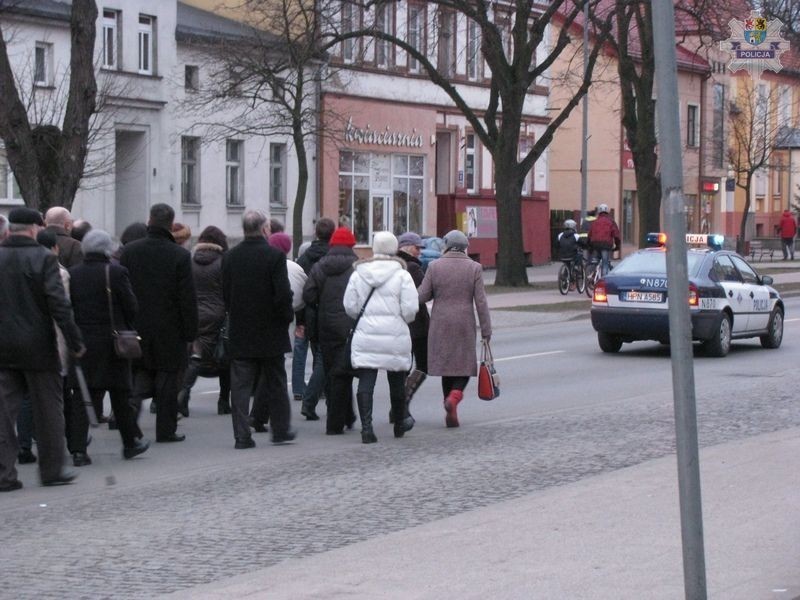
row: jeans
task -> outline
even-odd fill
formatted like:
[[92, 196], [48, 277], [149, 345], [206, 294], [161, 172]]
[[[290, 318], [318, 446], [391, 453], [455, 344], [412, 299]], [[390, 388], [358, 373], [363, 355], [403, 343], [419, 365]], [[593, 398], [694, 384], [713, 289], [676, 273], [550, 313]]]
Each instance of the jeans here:
[[607, 274], [610, 269], [610, 257], [612, 250], [608, 249], [600, 249], [601, 263], [601, 275], [603, 276], [607, 275]]
[[31, 450], [34, 436], [33, 417], [33, 412], [31, 400], [29, 394], [24, 394], [22, 398], [21, 404], [16, 422], [18, 442], [21, 449]]
[[782, 243], [783, 257], [785, 261], [790, 255], [792, 260], [794, 260], [794, 238], [782, 238]]
[[306, 386], [302, 398], [303, 407], [307, 410], [315, 410], [319, 400], [319, 397], [324, 388], [325, 382], [325, 370], [323, 364], [322, 353], [319, 342], [312, 342], [310, 343], [313, 358], [312, 363], [312, 373]]
[[295, 334], [294, 339], [292, 365], [292, 394], [297, 398], [302, 398], [306, 390], [305, 373], [305, 367], [309, 345], [309, 341], [306, 335], [299, 337]]

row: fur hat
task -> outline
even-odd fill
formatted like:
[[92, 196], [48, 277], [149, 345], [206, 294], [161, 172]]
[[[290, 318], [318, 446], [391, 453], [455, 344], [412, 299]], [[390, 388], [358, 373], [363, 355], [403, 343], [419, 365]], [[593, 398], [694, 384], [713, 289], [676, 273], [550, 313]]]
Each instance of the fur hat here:
[[372, 246], [373, 252], [375, 254], [389, 255], [390, 256], [396, 254], [398, 247], [398, 242], [396, 237], [389, 231], [379, 231], [374, 234]]
[[176, 221], [172, 226], [171, 232], [176, 242], [180, 245], [182, 245], [191, 238], [192, 232], [188, 225], [183, 224]]
[[338, 227], [331, 236], [329, 242], [329, 246], [342, 246], [353, 247], [356, 243], [355, 237], [350, 229], [346, 227]]
[[292, 247], [292, 240], [290, 236], [283, 232], [275, 232], [270, 235], [268, 239], [269, 245], [279, 250], [288, 255]]

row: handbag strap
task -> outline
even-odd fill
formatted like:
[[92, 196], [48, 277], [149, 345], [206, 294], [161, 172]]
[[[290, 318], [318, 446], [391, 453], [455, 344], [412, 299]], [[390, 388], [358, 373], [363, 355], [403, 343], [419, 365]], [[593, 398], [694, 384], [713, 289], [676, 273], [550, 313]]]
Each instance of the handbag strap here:
[[355, 320], [352, 329], [353, 333], [354, 332], [359, 322], [365, 311], [367, 305], [370, 299], [377, 288], [372, 287], [370, 292], [361, 308], [360, 312]]
[[482, 341], [482, 360], [490, 364], [493, 364], [493, 356], [491, 350], [490, 343], [484, 339]]
[[108, 304], [112, 334], [116, 334], [117, 330], [114, 323], [114, 314], [113, 309], [112, 294], [110, 286], [110, 265], [107, 264], [105, 268], [106, 296], [107, 295]]

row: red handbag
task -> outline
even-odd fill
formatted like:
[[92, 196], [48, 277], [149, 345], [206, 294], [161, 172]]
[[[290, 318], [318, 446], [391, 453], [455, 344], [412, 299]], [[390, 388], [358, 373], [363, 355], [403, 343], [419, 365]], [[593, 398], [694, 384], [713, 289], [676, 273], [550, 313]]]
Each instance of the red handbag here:
[[487, 401], [493, 400], [500, 395], [500, 384], [499, 377], [494, 367], [492, 352], [488, 341], [482, 339], [481, 361], [480, 361], [478, 377], [478, 395], [480, 399]]

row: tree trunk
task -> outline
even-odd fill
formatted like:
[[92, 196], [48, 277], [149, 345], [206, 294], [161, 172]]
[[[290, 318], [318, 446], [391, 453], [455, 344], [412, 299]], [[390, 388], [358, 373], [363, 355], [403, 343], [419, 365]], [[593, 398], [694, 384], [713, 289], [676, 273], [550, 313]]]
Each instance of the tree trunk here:
[[736, 246], [736, 251], [740, 254], [745, 254], [745, 247], [748, 217], [750, 212], [751, 200], [751, 195], [752, 173], [748, 171], [744, 186], [738, 186], [743, 188], [745, 192], [745, 203], [740, 225], [740, 230]]
[[298, 174], [298, 183], [294, 201], [293, 212], [293, 222], [292, 233], [294, 242], [293, 247], [293, 258], [297, 258], [299, 247], [303, 240], [303, 220], [304, 206], [308, 184], [309, 174], [307, 152], [304, 144], [305, 140], [302, 129], [302, 125], [294, 127], [293, 138], [297, 156]]
[[637, 193], [638, 203], [639, 247], [643, 247], [648, 233], [661, 231], [661, 217], [660, 213], [661, 195], [661, 189], [660, 180], [656, 172], [656, 157], [655, 152], [648, 152], [639, 156], [639, 163], [636, 170]]
[[496, 286], [527, 286], [528, 282], [522, 230], [521, 193], [524, 177], [517, 162], [515, 143], [498, 145], [498, 153], [493, 157], [495, 162], [495, 180], [498, 230], [498, 247]]

